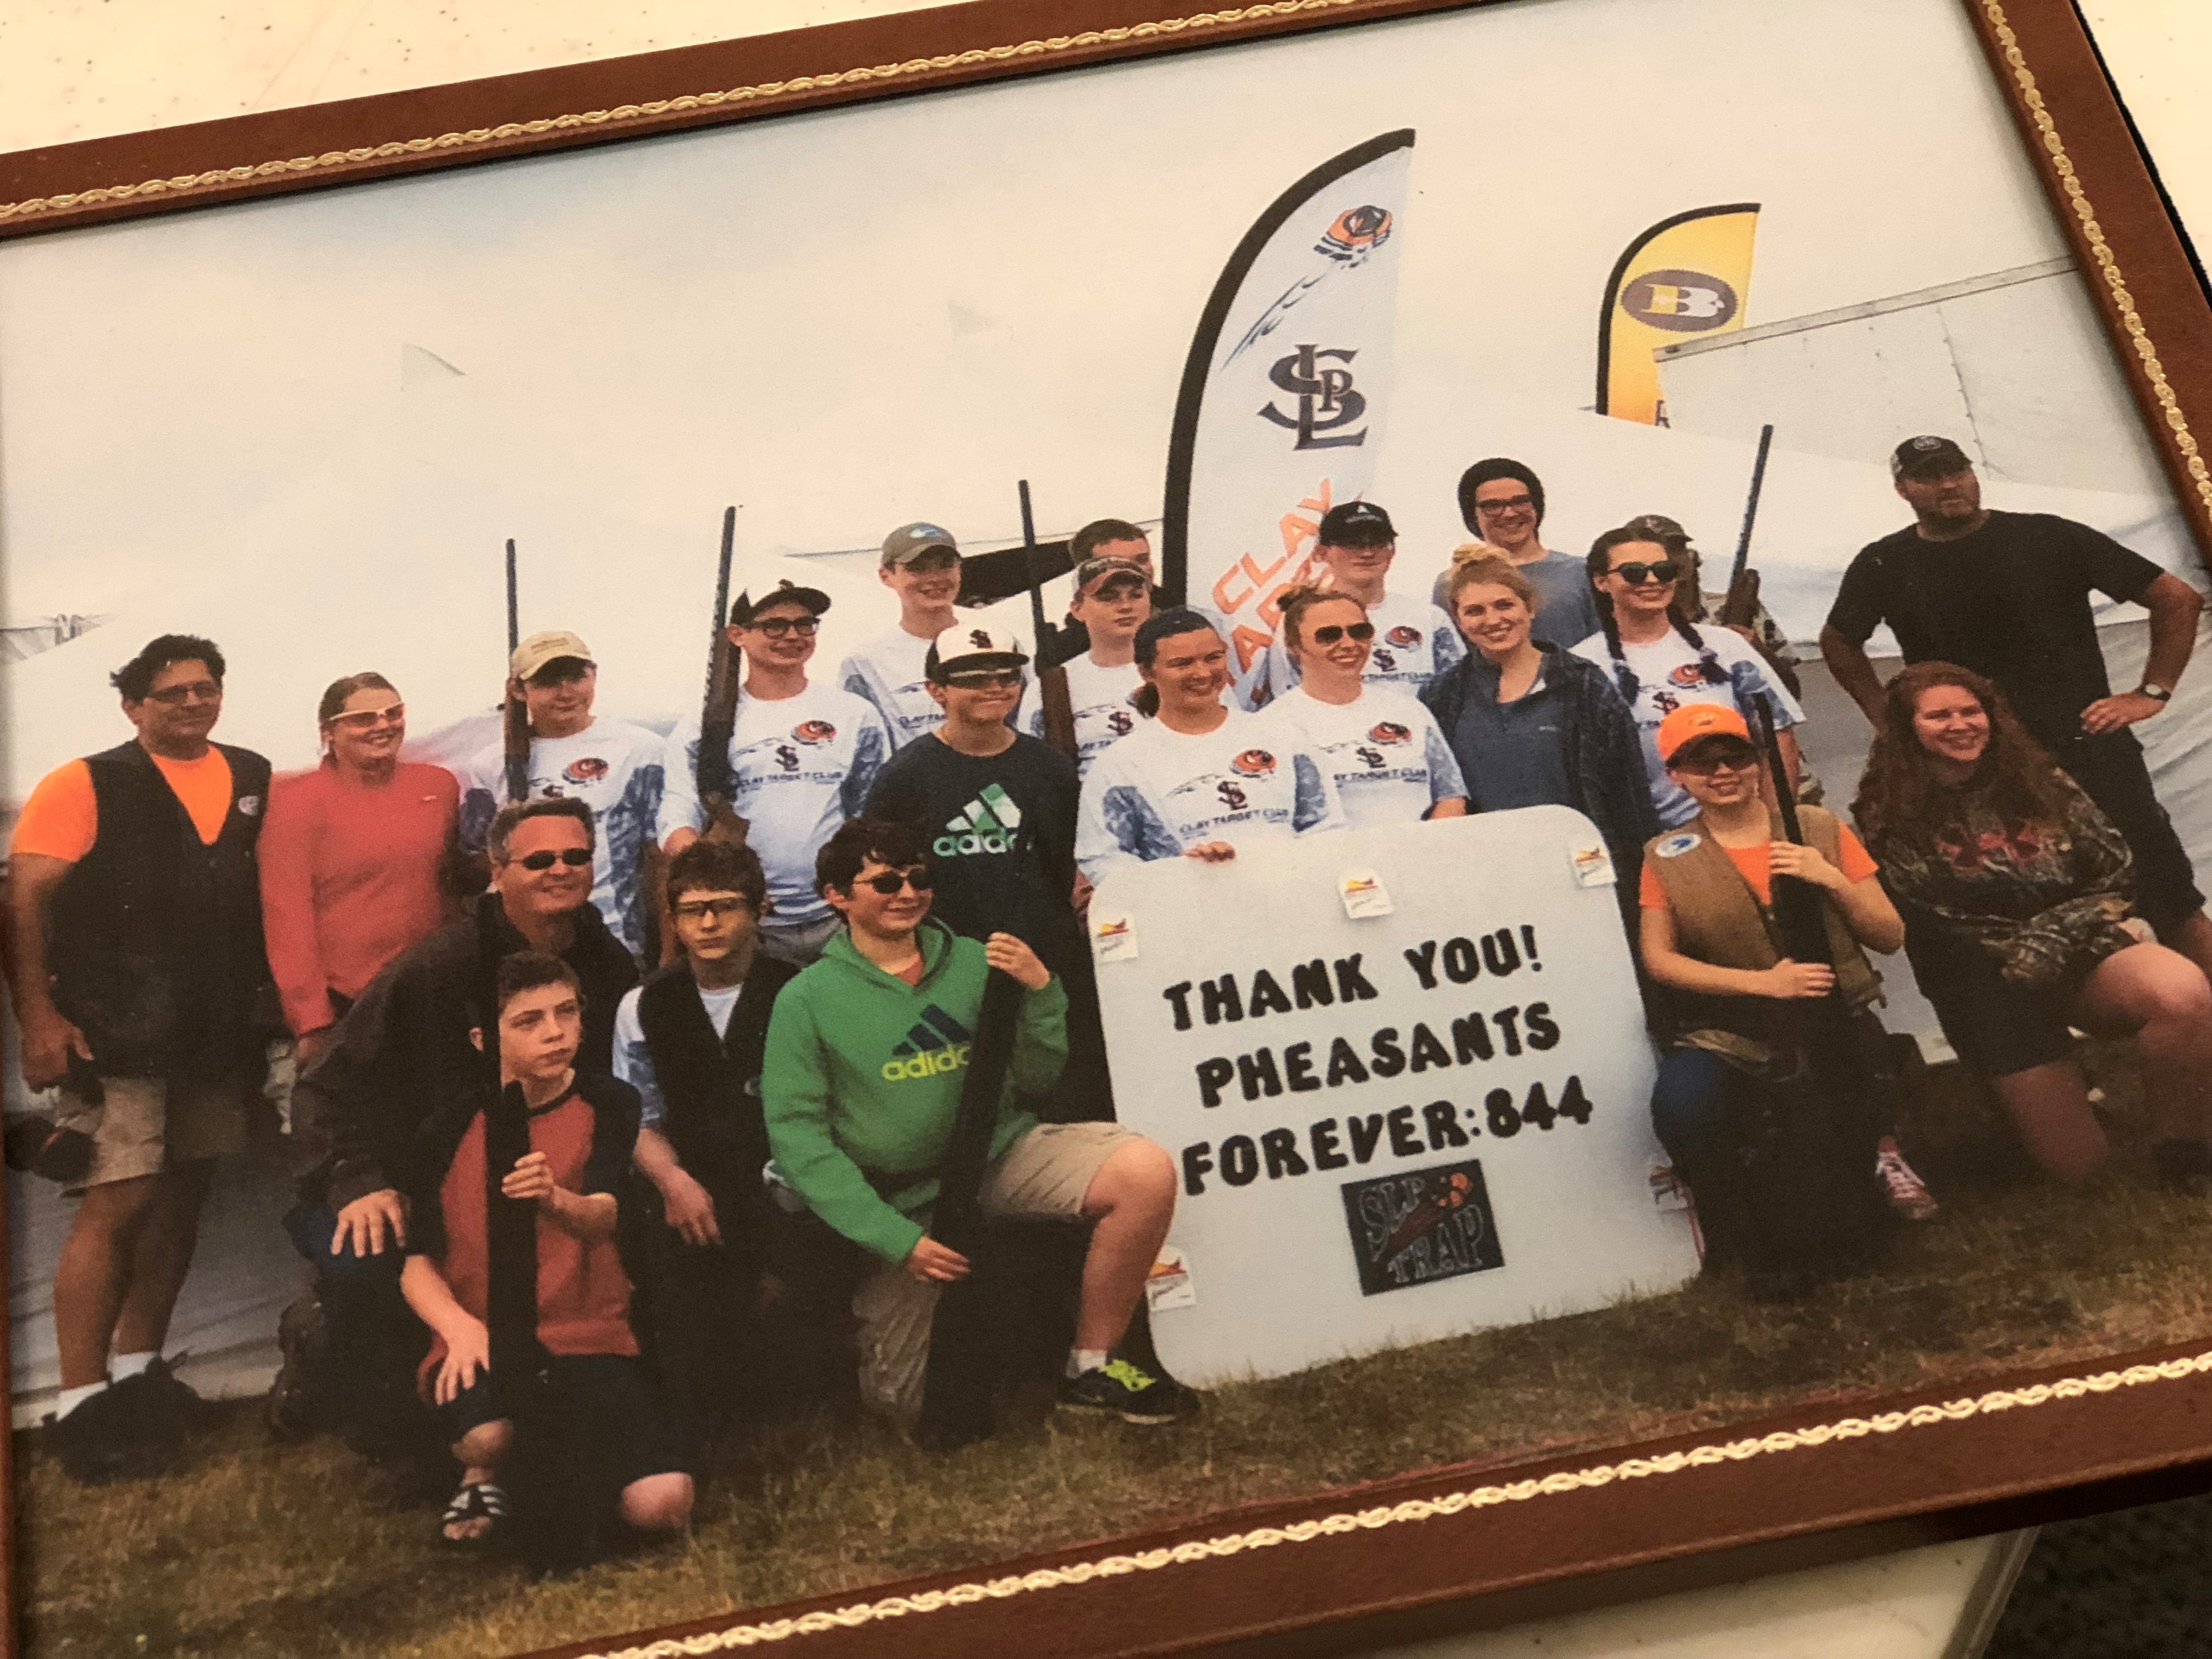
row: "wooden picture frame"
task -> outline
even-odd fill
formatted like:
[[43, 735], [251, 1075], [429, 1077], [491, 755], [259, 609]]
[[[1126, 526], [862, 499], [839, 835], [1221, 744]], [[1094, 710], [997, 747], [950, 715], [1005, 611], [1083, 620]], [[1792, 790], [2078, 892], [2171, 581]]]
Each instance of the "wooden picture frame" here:
[[[2193, 1342], [2054, 1370], [1990, 1372], [1985, 1381], [1834, 1408], [1815, 1406], [1711, 1433], [1502, 1467], [1449, 1468], [1205, 1517], [1165, 1530], [708, 1620], [644, 1637], [592, 1636], [555, 1652], [579, 1656], [735, 1651], [761, 1644], [805, 1656], [1051, 1652], [1071, 1659], [1170, 1653], [1322, 1654], [1980, 1532], [2212, 1486], [2211, 1342]], [[973, 0], [930, 10], [54, 146], [0, 156], [0, 239], [33, 238], [100, 224], [733, 123], [1462, 9], [1471, 0], [1290, 0], [1197, 12], [1160, 0]], [[2069, 0], [1956, 0], [1972, 21], [2200, 549], [2212, 549], [2212, 478], [2200, 435], [2212, 432], [2212, 305]]]

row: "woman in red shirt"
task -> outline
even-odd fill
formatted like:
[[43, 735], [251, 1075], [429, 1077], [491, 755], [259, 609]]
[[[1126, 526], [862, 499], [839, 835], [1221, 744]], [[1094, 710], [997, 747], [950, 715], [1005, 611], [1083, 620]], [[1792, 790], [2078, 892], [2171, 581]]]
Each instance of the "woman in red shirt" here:
[[287, 1023], [306, 1061], [370, 980], [399, 953], [453, 917], [456, 908], [440, 878], [456, 832], [458, 791], [454, 776], [441, 767], [398, 759], [405, 735], [404, 703], [386, 677], [368, 672], [340, 678], [325, 690], [318, 716], [325, 752], [319, 768], [273, 781], [258, 854], [267, 954]]

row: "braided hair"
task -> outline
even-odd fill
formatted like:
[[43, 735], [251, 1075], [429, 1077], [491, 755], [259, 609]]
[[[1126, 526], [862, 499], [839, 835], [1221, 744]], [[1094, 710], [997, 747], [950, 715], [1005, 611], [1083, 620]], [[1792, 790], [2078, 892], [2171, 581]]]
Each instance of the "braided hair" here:
[[[1595, 584], [1611, 571], [1611, 553], [1617, 546], [1644, 541], [1658, 546], [1647, 533], [1630, 526], [1606, 531], [1597, 538], [1586, 561], [1586, 569], [1594, 587], [1599, 617], [1613, 665], [1616, 686], [1624, 700], [1632, 706], [1640, 690], [1640, 680], [1626, 660], [1612, 597]], [[1678, 587], [1666, 611], [1671, 625], [1697, 653], [1700, 676], [1708, 684], [1729, 686], [1740, 703], [1741, 694], [1730, 673], [1720, 664], [1716, 650], [1705, 641], [1680, 605]]]

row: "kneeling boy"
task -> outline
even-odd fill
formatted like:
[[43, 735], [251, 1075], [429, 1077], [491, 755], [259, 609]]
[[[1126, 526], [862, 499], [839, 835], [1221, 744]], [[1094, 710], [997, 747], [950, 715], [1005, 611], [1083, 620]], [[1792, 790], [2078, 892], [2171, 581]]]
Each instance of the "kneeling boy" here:
[[844, 824], [817, 857], [819, 888], [848, 924], [778, 998], [769, 1030], [763, 1084], [768, 1130], [778, 1170], [823, 1221], [878, 1259], [853, 1303], [860, 1337], [860, 1388], [867, 1402], [908, 1427], [920, 1417], [933, 1314], [943, 1288], [969, 1275], [969, 1259], [930, 1236], [928, 1226], [990, 969], [1005, 970], [1026, 989], [979, 1200], [985, 1214], [1091, 1222], [1076, 1330], [1060, 1403], [1115, 1413], [1133, 1423], [1167, 1422], [1190, 1407], [1187, 1393], [1117, 1354], [1172, 1217], [1177, 1176], [1169, 1156], [1155, 1144], [1110, 1122], [1042, 1125], [1013, 1102], [1052, 1087], [1066, 1060], [1065, 993], [1026, 944], [1006, 933], [972, 941], [928, 918], [933, 884], [922, 831], [902, 822], [862, 817]]
[[[694, 1483], [671, 1449], [627, 1316], [632, 1291], [613, 1243], [618, 1211], [615, 1191], [631, 1158], [640, 1116], [636, 1093], [608, 1075], [579, 1076], [574, 1065], [582, 1036], [581, 993], [574, 970], [553, 956], [525, 951], [504, 958], [495, 976], [501, 1088], [519, 1087], [528, 1114], [529, 1151], [499, 1181], [502, 1195], [535, 1206], [536, 1337], [551, 1389], [568, 1395], [566, 1419], [585, 1419], [610, 1449], [611, 1505], [627, 1525], [645, 1531], [680, 1530], [690, 1515]], [[443, 1536], [455, 1544], [472, 1543], [492, 1534], [508, 1512], [498, 1472], [514, 1444], [516, 1396], [526, 1378], [493, 1374], [488, 1318], [492, 1276], [485, 1111], [465, 1102], [426, 1128], [416, 1172], [402, 1292], [434, 1336], [420, 1378], [465, 1477], [444, 1517]]]

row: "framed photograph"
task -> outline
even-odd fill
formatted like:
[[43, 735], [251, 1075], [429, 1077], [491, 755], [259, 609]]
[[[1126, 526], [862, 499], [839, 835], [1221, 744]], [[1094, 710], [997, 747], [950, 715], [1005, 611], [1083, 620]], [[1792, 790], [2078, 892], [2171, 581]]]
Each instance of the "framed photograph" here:
[[[2212, 301], [2068, 0], [1302, 0], [1185, 13], [1159, 0], [973, 3], [0, 155], [0, 491], [8, 882], [11, 1621], [16, 1652], [1091, 1655], [1338, 1652], [2007, 1526], [2203, 1484], [2212, 1346], [2212, 931], [2191, 872], [2212, 868], [2212, 676], [2191, 662], [2212, 541]], [[1030, 858], [1060, 884], [990, 960], [1031, 1024], [930, 1002], [842, 1078], [879, 1005], [832, 1000], [839, 963], [885, 998], [922, 997], [939, 917], [998, 915]], [[902, 760], [944, 718], [1066, 753], [1059, 828], [991, 781], [937, 802]], [[718, 1200], [689, 1174], [683, 1087], [633, 1089], [623, 1049], [736, 1067], [744, 1181]], [[700, 964], [724, 910], [746, 917], [742, 962], [811, 961], [753, 1029]], [[619, 1468], [622, 1518], [521, 1560], [496, 1540]], [[910, 805], [920, 840], [815, 857], [872, 779]], [[584, 1033], [543, 1101], [508, 1010], [534, 995]], [[406, 1059], [408, 1020], [442, 1020], [507, 1069]], [[764, 889], [681, 860], [748, 817]], [[976, 1146], [880, 1103], [982, 1098]], [[523, 1352], [538, 1403], [451, 1416]], [[708, 1313], [678, 1267], [712, 1250], [750, 1265]], [[837, 1088], [864, 1089], [918, 1152], [867, 1139]], [[658, 1024], [674, 985], [725, 1028]], [[671, 1379], [716, 1340], [723, 1394]], [[804, 824], [760, 779], [811, 788]]]

